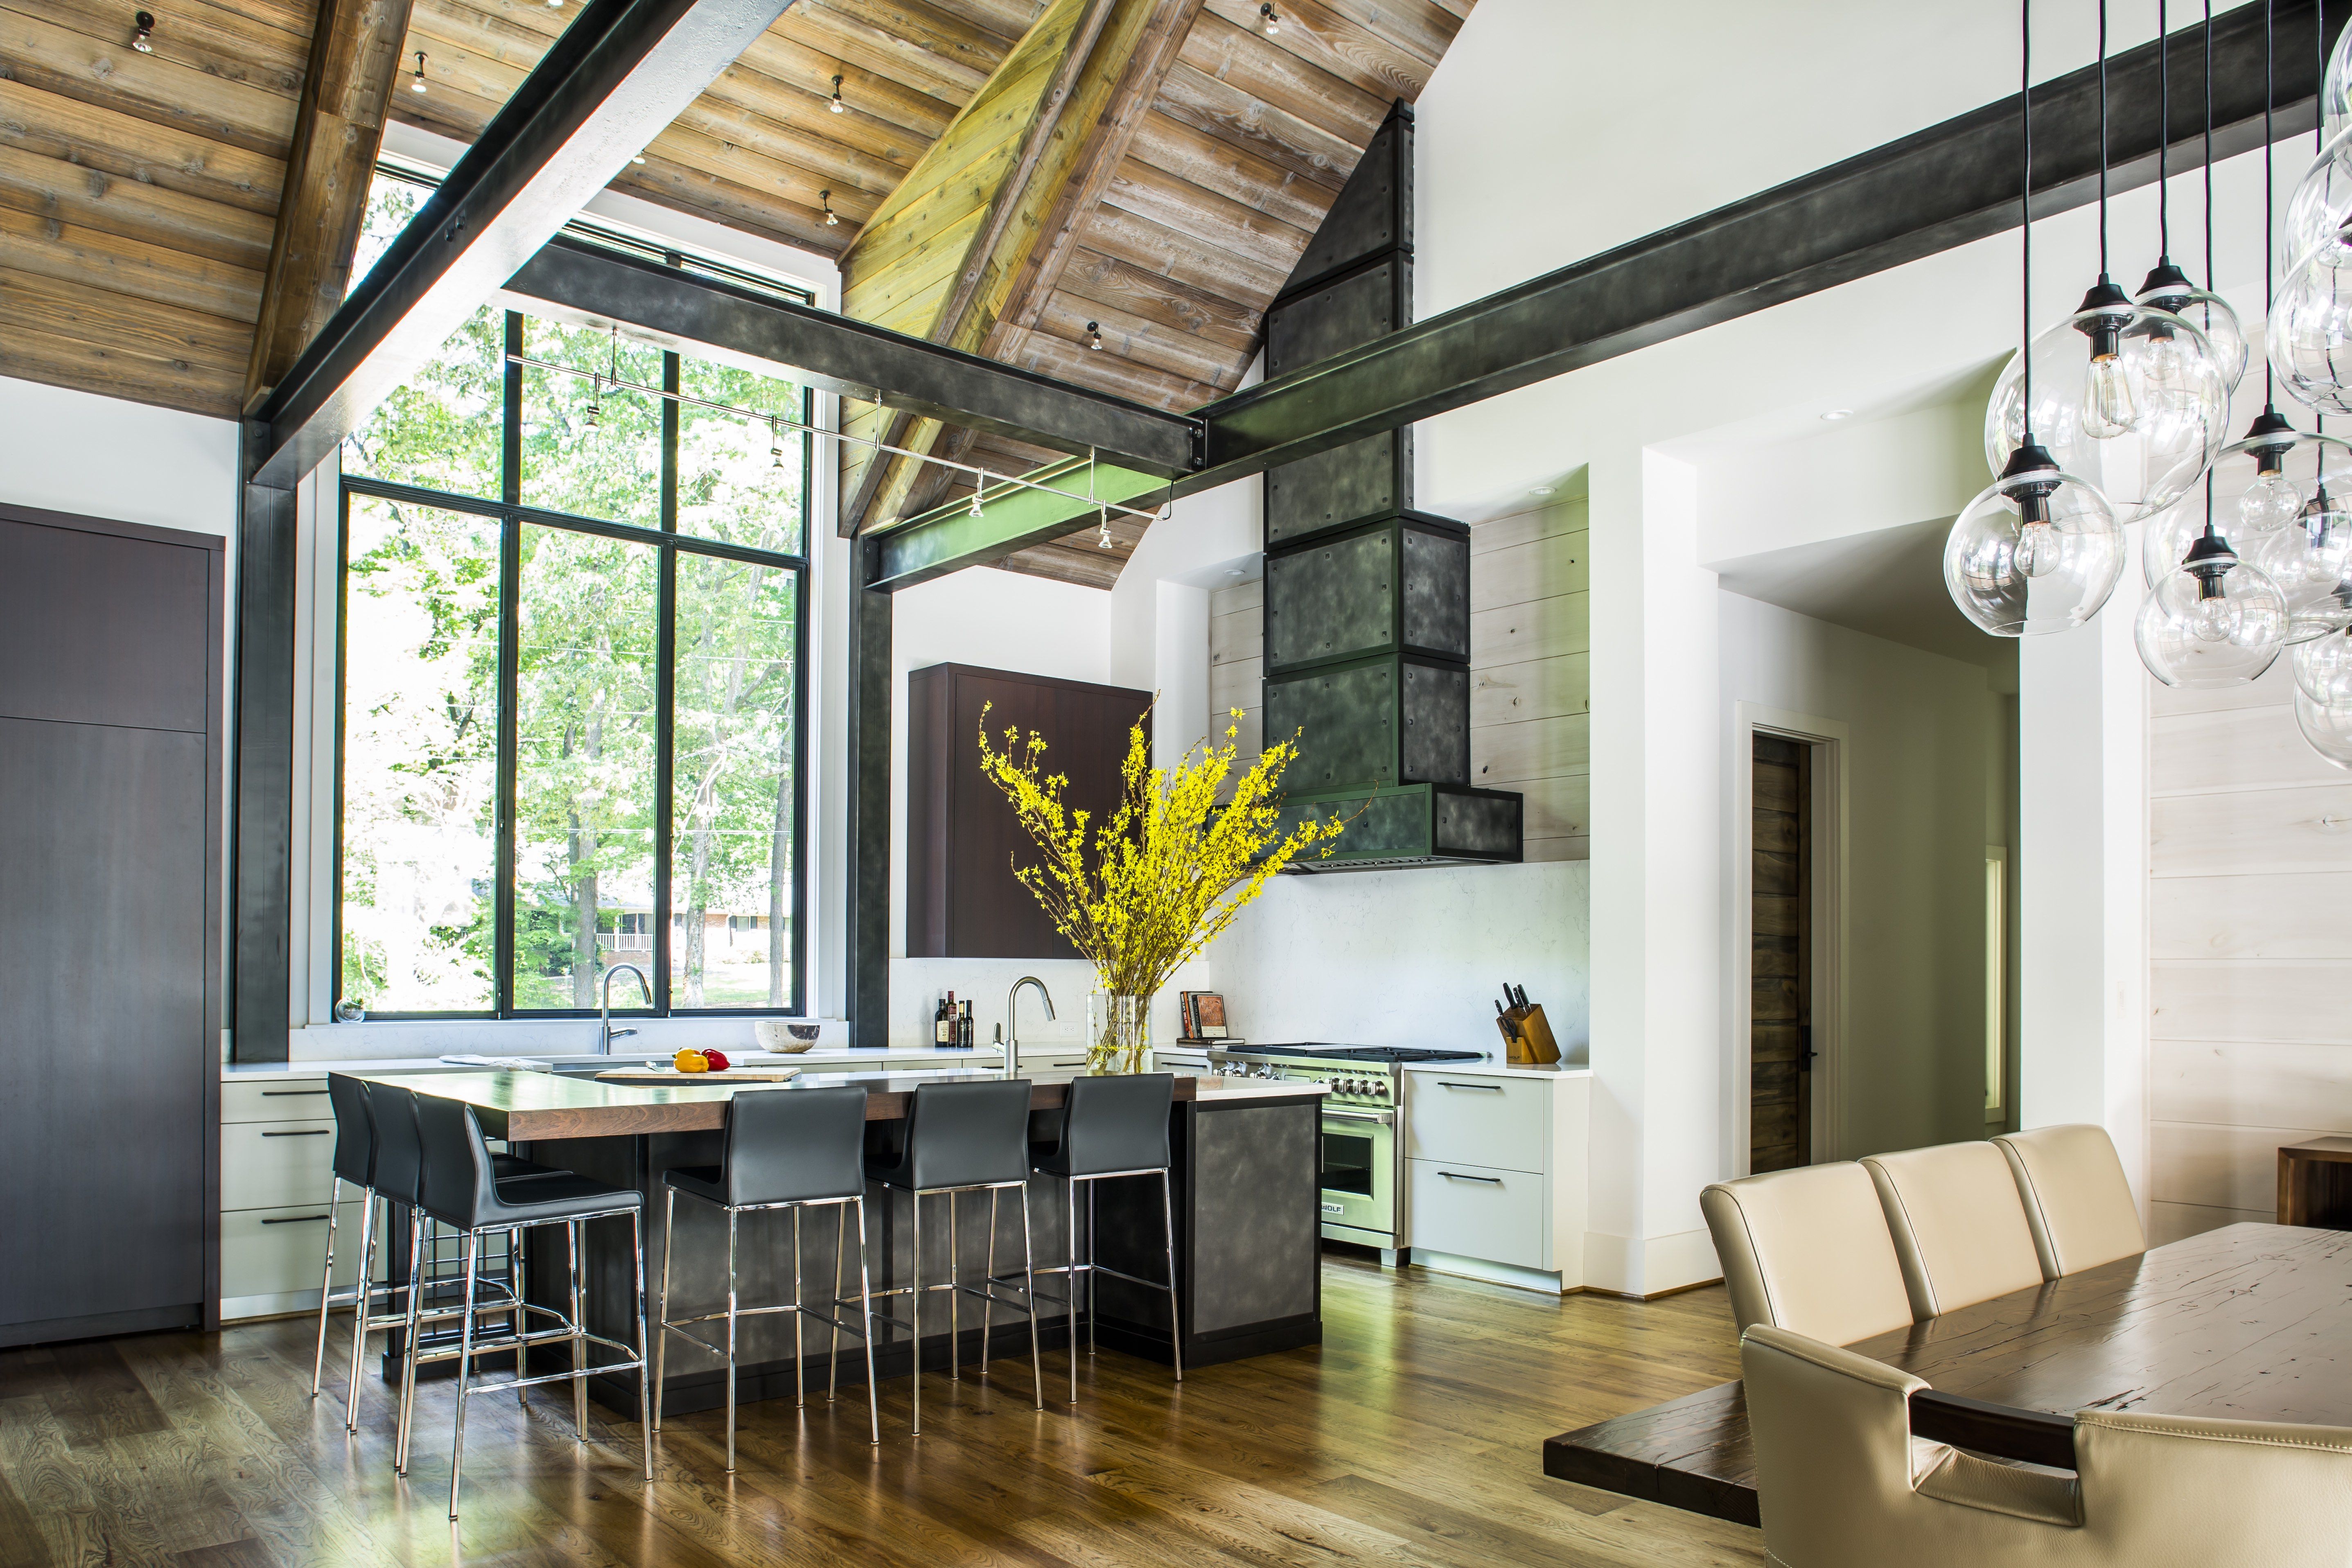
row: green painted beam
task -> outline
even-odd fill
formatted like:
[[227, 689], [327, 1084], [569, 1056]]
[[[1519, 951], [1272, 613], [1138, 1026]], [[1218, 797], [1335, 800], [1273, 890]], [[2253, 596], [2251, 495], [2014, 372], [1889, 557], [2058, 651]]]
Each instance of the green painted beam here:
[[[975, 514], [970, 498], [942, 506], [880, 531], [870, 588], [891, 592], [971, 566], [990, 564], [1031, 545], [1064, 537], [1084, 527], [1097, 515], [1097, 510], [1085, 500], [1008, 484], [992, 489]], [[1078, 457], [1033, 470], [1021, 478], [1066, 492], [1141, 508], [1153, 506], [1170, 497], [1170, 479], [1107, 464], [1094, 468], [1090, 482], [1088, 459]]]

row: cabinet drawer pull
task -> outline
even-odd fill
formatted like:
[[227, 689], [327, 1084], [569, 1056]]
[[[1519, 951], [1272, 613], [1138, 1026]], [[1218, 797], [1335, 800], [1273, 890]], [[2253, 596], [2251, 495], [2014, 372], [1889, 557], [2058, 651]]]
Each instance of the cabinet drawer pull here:
[[322, 1214], [309, 1215], [266, 1218], [260, 1222], [265, 1226], [272, 1226], [297, 1223], [305, 1223], [328, 1220], [330, 1215]]
[[305, 1090], [261, 1090], [261, 1098], [324, 1096], [330, 1093], [326, 1089]]
[[332, 1129], [311, 1129], [304, 1130], [265, 1131], [260, 1135], [265, 1138], [278, 1138], [295, 1136], [327, 1136]]
[[1450, 1089], [1467, 1089], [1497, 1092], [1503, 1092], [1503, 1086], [1495, 1083], [1475, 1082], [1462, 1082], [1451, 1080], [1439, 1080], [1441, 1086]]
[[1449, 1179], [1496, 1185], [1503, 1184], [1503, 1179], [1488, 1176], [1473, 1175], [1441, 1170], [1437, 1173]]

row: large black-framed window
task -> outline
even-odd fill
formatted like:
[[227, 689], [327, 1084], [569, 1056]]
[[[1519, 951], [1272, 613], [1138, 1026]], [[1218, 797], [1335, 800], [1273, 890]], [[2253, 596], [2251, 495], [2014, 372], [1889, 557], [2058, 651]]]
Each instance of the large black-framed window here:
[[[335, 996], [379, 1017], [576, 1016], [594, 1013], [607, 968], [635, 962], [652, 978], [656, 1015], [806, 1011], [806, 756], [810, 442], [787, 428], [515, 363], [543, 360], [807, 423], [814, 400], [787, 380], [646, 348], [582, 327], [487, 309], [347, 447], [338, 522]], [[647, 1012], [634, 980], [614, 984], [614, 1011]]]

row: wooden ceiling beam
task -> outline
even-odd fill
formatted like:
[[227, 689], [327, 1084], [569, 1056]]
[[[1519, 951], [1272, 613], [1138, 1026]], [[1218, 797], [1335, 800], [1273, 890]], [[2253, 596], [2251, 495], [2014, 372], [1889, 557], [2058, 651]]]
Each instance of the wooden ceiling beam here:
[[408, 23], [411, 0], [321, 0], [289, 165], [268, 256], [261, 307], [246, 375], [244, 399], [248, 405], [278, 383], [342, 303], [346, 292]]
[[[1122, 160], [1202, 0], [1089, 0], [1038, 112], [1024, 130], [1020, 155], [1005, 163], [1003, 181], [986, 194], [988, 217], [962, 254], [961, 268], [928, 331], [939, 341], [1008, 363], [1025, 363], [1019, 353], [1075, 249], [1076, 232]], [[845, 455], [842, 523], [845, 533], [925, 508], [959, 470], [903, 455], [874, 459]], [[931, 422], [896, 421], [886, 441], [961, 461], [970, 438]], [[845, 273], [845, 309], [857, 310], [857, 254], [853, 247]], [[1169, 406], [1159, 387], [1144, 394], [1149, 401]], [[1041, 16], [1034, 37], [1063, 6]], [[1014, 71], [1028, 40], [1002, 70]], [[875, 227], [887, 226], [887, 203]]]

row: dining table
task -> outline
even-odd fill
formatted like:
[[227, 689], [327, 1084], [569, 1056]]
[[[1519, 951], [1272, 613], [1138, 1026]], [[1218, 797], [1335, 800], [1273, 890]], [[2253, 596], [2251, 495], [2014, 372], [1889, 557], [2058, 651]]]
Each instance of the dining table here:
[[[2352, 1232], [2249, 1222], [2227, 1226], [1860, 1341], [1845, 1349], [1920, 1377], [1946, 1399], [1938, 1415], [2026, 1432], [2057, 1429], [2077, 1411], [2095, 1410], [2352, 1427]], [[1546, 1439], [1545, 1475], [1750, 1526], [1759, 1523], [1755, 1454], [1742, 1384], [1736, 1381]], [[1914, 1433], [1969, 1446], [1960, 1430], [1927, 1431], [1914, 1399]]]

